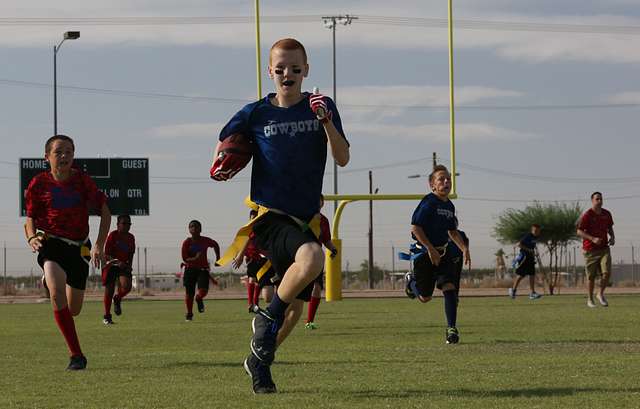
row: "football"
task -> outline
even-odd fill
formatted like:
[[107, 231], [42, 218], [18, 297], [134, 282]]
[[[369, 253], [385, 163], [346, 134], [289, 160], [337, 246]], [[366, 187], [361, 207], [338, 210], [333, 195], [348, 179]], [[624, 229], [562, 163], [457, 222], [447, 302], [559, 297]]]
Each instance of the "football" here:
[[221, 181], [229, 180], [239, 172], [250, 162], [253, 152], [253, 144], [250, 139], [241, 133], [237, 133], [231, 135], [223, 140], [220, 146], [217, 157], [216, 156], [210, 170], [210, 177], [215, 180]]

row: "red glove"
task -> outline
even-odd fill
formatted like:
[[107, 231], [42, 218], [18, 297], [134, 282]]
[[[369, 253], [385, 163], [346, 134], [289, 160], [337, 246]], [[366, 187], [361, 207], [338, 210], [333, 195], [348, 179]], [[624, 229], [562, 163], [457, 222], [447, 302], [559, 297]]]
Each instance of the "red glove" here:
[[234, 152], [224, 151], [219, 153], [210, 170], [210, 177], [215, 180], [220, 181], [225, 181], [230, 179], [243, 169], [251, 159], [250, 155], [236, 153]]
[[328, 109], [325, 96], [321, 94], [314, 93], [309, 96], [309, 100], [311, 108], [313, 112], [321, 123], [326, 123], [331, 120], [332, 116], [332, 112]]

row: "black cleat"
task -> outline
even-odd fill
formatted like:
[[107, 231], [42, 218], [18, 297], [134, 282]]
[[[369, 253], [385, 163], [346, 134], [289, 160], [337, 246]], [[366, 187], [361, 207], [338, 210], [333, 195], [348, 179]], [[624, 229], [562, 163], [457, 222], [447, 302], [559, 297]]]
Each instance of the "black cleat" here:
[[411, 272], [407, 272], [404, 277], [405, 283], [405, 294], [411, 299], [415, 299], [416, 297], [410, 285], [413, 280], [413, 276]]
[[193, 320], [193, 314], [191, 313], [187, 313], [185, 317], [185, 321], [188, 322], [192, 322]]
[[103, 324], [109, 326], [109, 325], [113, 325], [114, 323], [110, 314], [103, 316]]
[[268, 310], [263, 310], [255, 304], [253, 310], [257, 314], [252, 323], [253, 336], [251, 343], [251, 349], [254, 355], [264, 363], [264, 364], [269, 365], [273, 362], [275, 356], [277, 335], [280, 325]]
[[205, 309], [204, 301], [200, 298], [196, 297], [195, 300], [197, 304], [197, 308], [199, 313], [204, 313]]
[[248, 312], [250, 313], [254, 313], [255, 304], [249, 304], [248, 307]]
[[243, 366], [248, 375], [251, 376], [253, 385], [253, 390], [255, 394], [277, 393], [276, 386], [271, 377], [270, 366], [265, 364], [252, 353], [244, 361]]
[[75, 355], [70, 358], [70, 362], [67, 368], [65, 369], [70, 370], [82, 370], [86, 369], [87, 364], [87, 360], [85, 356], [81, 355]]
[[114, 295], [113, 300], [114, 309], [114, 313], [118, 316], [120, 316], [122, 313], [121, 302], [121, 298], [116, 295]]
[[457, 344], [459, 341], [459, 333], [457, 328], [455, 327], [448, 327], [446, 331], [446, 344]]

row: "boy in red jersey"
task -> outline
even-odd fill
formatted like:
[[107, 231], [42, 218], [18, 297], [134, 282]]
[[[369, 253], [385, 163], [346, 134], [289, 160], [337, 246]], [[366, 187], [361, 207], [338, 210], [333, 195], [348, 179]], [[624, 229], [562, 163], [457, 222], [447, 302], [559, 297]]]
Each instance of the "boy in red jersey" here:
[[[48, 139], [45, 145], [45, 158], [49, 163], [51, 169], [35, 176], [29, 184], [25, 197], [27, 215], [25, 227], [28, 244], [34, 252], [38, 252], [38, 262], [44, 272], [46, 282], [49, 289], [56, 322], [65, 339], [71, 356], [67, 370], [84, 370], [88, 361], [81, 351], [73, 317], [79, 314], [82, 307], [89, 267], [89, 259], [97, 268], [104, 259], [104, 244], [109, 228], [111, 216], [104, 194], [98, 190], [94, 181], [85, 173], [72, 167], [75, 148], [73, 140], [65, 135], [55, 135]], [[90, 209], [98, 209], [101, 218], [98, 236], [93, 248], [89, 240], [89, 229], [88, 218]]]
[[[103, 301], [105, 313], [103, 319], [104, 325], [109, 325], [113, 324], [111, 312], [111, 304], [113, 300], [115, 314], [119, 316], [122, 313], [121, 304], [122, 299], [131, 291], [132, 285], [132, 264], [136, 246], [135, 243], [135, 237], [129, 232], [131, 225], [131, 219], [129, 215], [119, 215], [117, 219], [117, 229], [111, 232], [107, 238], [105, 246], [105, 254], [108, 261], [102, 270], [102, 283], [105, 288]], [[118, 292], [114, 296], [116, 281], [118, 282]]]
[[[203, 300], [208, 293], [210, 276], [210, 269], [207, 257], [207, 248], [213, 248], [216, 255], [216, 260], [220, 258], [220, 250], [217, 242], [206, 236], [201, 236], [201, 223], [197, 220], [193, 220], [189, 222], [189, 230], [191, 237], [184, 240], [181, 252], [183, 261], [186, 265], [183, 277], [183, 284], [185, 288], [185, 303], [187, 308], [186, 321], [189, 322], [193, 320], [193, 306], [194, 296], [196, 301], [199, 313], [203, 313], [205, 309]], [[196, 296], [196, 283], [198, 291]]]
[[[307, 320], [304, 328], [312, 330], [318, 328], [314, 321], [321, 298], [321, 294], [323, 287], [323, 279], [324, 273], [321, 273], [315, 280], [314, 285], [308, 305], [308, 313]], [[320, 231], [321, 231], [319, 239], [322, 244], [331, 252], [331, 258], [334, 258], [337, 254], [337, 249], [331, 240], [330, 224], [327, 218], [320, 212], [321, 219], [320, 222]], [[320, 205], [320, 210], [324, 205], [324, 195], [321, 194]]]

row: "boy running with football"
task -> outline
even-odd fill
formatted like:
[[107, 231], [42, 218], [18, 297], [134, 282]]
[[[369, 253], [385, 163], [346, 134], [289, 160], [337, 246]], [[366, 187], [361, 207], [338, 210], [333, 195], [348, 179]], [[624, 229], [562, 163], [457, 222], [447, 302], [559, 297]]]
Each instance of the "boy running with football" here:
[[451, 177], [446, 167], [442, 165], [436, 165], [429, 177], [429, 184], [432, 191], [423, 198], [414, 212], [412, 218], [412, 238], [417, 241], [416, 246], [422, 253], [413, 263], [413, 275], [406, 275], [407, 295], [411, 298], [417, 298], [422, 304], [431, 301], [435, 286], [442, 291], [444, 298], [445, 315], [447, 320], [446, 339], [446, 344], [455, 344], [459, 342], [459, 333], [456, 326], [458, 301], [456, 284], [457, 280], [452, 254], [446, 250], [449, 237], [462, 251], [465, 263], [470, 269], [470, 256], [469, 249], [457, 229], [455, 218], [455, 207], [449, 199], [449, 195], [451, 188]]
[[[87, 365], [87, 360], [80, 347], [73, 317], [79, 315], [83, 302], [90, 261], [98, 268], [104, 260], [104, 245], [109, 229], [111, 217], [106, 197], [98, 188], [89, 175], [73, 167], [75, 146], [73, 140], [65, 135], [55, 135], [48, 139], [45, 145], [45, 158], [49, 163], [51, 169], [35, 176], [29, 184], [26, 194], [26, 219], [25, 230], [28, 244], [34, 252], [38, 253], [37, 260], [44, 272], [46, 284], [50, 292], [50, 298], [55, 320], [67, 344], [71, 357], [67, 370], [84, 370]], [[94, 247], [89, 240], [89, 214], [90, 210], [96, 210], [100, 216], [99, 232]]]
[[349, 160], [349, 145], [345, 137], [338, 112], [332, 100], [322, 95], [302, 92], [302, 81], [310, 73], [305, 48], [296, 40], [288, 38], [277, 41], [271, 48], [268, 75], [274, 82], [276, 92], [246, 106], [233, 116], [221, 132], [216, 152], [216, 158], [223, 140], [235, 134], [243, 134], [254, 143], [250, 198], [260, 206], [259, 213], [252, 225], [258, 247], [266, 251], [277, 275], [281, 280], [271, 303], [254, 318], [251, 351], [244, 362], [245, 369], [252, 378], [254, 393], [275, 393], [277, 388], [272, 379], [270, 368], [275, 356], [278, 333], [290, 304], [298, 303], [309, 297], [315, 278], [322, 272], [324, 255], [317, 237], [319, 233], [317, 215], [328, 149], [339, 166], [345, 166]]

